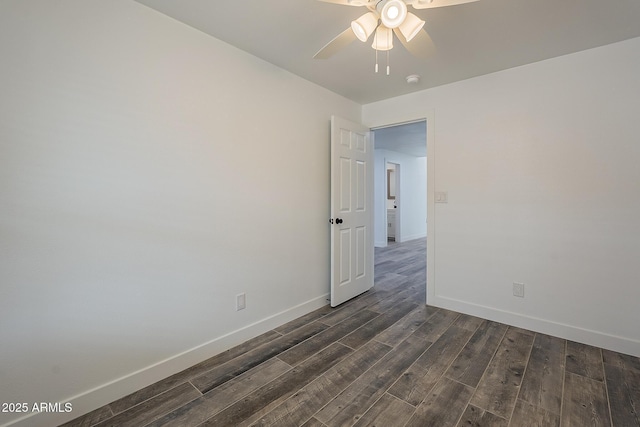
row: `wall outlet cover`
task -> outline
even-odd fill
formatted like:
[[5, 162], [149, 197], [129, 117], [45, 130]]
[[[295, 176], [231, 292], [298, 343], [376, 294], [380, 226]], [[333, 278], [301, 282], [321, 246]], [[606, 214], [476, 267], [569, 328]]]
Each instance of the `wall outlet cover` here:
[[513, 282], [513, 295], [517, 297], [524, 297], [524, 283]]

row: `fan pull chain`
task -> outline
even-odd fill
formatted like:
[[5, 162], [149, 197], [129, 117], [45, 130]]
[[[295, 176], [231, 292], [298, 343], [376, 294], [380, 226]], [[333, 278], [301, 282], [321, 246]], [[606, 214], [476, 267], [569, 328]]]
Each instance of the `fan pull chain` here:
[[378, 73], [379, 69], [378, 68], [378, 51], [379, 50], [375, 49], [375, 73]]
[[391, 75], [390, 74], [390, 60], [389, 62], [390, 54], [388, 49], [387, 51], [387, 76]]

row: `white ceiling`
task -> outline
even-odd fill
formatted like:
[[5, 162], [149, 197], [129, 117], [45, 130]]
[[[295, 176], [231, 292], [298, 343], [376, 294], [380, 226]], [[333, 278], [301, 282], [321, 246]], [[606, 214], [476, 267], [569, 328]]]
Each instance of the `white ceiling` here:
[[[313, 55], [335, 36], [350, 26], [350, 22], [366, 12], [366, 8], [345, 6], [312, 0], [135, 0], [326, 88], [362, 104], [368, 103], [501, 70], [640, 36], [640, 0], [485, 0], [456, 6], [419, 10], [409, 9], [427, 22], [425, 26], [438, 51], [426, 60], [414, 58], [396, 40], [394, 49], [390, 51], [391, 76], [374, 73], [374, 50], [367, 44], [356, 41], [328, 60], [313, 60]], [[405, 76], [418, 73], [423, 78], [418, 85], [407, 85]], [[386, 67], [386, 55], [381, 55], [381, 69]]]
[[376, 149], [384, 149], [398, 152], [415, 157], [426, 157], [427, 153], [426, 146], [426, 120], [417, 122], [382, 128], [378, 128], [373, 131], [375, 136], [374, 143]]

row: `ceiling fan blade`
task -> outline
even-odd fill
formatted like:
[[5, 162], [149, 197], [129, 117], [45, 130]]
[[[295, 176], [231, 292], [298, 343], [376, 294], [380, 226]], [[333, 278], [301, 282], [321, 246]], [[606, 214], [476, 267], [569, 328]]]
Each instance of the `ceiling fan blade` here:
[[323, 2], [336, 4], [359, 7], [360, 6], [364, 6], [370, 1], [368, 0], [318, 0]]
[[435, 53], [436, 49], [432, 40], [428, 33], [422, 28], [418, 33], [409, 43], [398, 28], [394, 28], [394, 32], [395, 34], [406, 49], [413, 55], [421, 59], [426, 59]]
[[[407, 4], [411, 4], [415, 9], [420, 9], [435, 8], [462, 4], [474, 2], [479, 0], [434, 0], [430, 2], [426, 0], [413, 0], [411, 1], [406, 1]], [[326, 1], [322, 0], [320, 1]]]
[[316, 59], [326, 59], [330, 57], [349, 44], [357, 39], [354, 33], [351, 28], [347, 28], [347, 29], [337, 36], [316, 53], [313, 58]]

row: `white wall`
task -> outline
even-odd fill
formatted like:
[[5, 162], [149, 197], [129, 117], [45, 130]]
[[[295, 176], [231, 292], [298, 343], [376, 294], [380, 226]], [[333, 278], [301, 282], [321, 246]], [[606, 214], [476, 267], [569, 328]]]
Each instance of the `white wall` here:
[[426, 211], [427, 194], [426, 189], [426, 157], [416, 157], [394, 151], [382, 149], [375, 149], [374, 174], [375, 178], [374, 187], [375, 194], [374, 199], [374, 235], [375, 245], [379, 247], [387, 246], [386, 233], [387, 226], [385, 221], [387, 205], [386, 194], [386, 161], [400, 165], [400, 189], [398, 199], [397, 215], [400, 215], [400, 236], [397, 240], [402, 242], [427, 236]]
[[[130, 0], [3, 1], [0, 5], [0, 355], [0, 402], [64, 402], [75, 397], [71, 415], [34, 417], [23, 425], [51, 425], [82, 414], [326, 303], [329, 281], [329, 121], [331, 113], [359, 122], [362, 107]], [[247, 310], [235, 312], [235, 294], [247, 293]], [[0, 425], [19, 416], [2, 413]]]
[[[435, 111], [435, 136], [428, 140], [430, 162], [428, 174], [435, 191], [448, 191], [448, 204], [431, 205], [435, 213], [429, 225], [429, 236], [436, 248], [427, 254], [434, 266], [428, 289], [429, 303], [640, 356], [640, 323], [638, 273], [640, 252], [640, 151], [637, 122], [640, 111], [640, 37], [631, 40], [363, 106], [363, 122], [373, 127], [425, 117], [425, 111]], [[512, 297], [512, 282], [525, 283], [525, 299]]]

